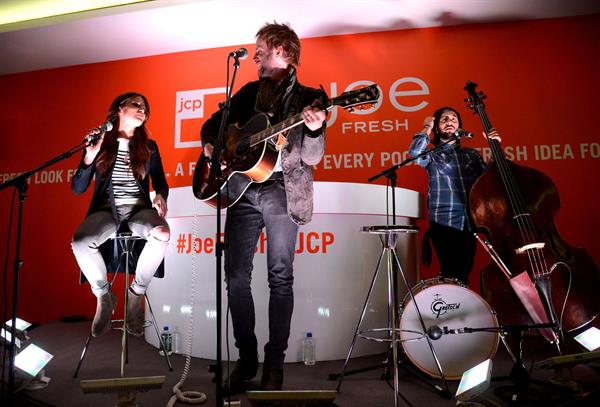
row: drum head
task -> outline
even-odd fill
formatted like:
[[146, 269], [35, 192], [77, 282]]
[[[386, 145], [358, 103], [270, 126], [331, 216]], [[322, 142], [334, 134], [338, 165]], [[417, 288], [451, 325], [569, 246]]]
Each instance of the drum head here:
[[[462, 286], [448, 280], [441, 282], [437, 278], [420, 283], [413, 290], [414, 297], [427, 329], [435, 325], [442, 329], [446, 327], [450, 329], [499, 327], [496, 316], [487, 303], [476, 293]], [[493, 357], [498, 347], [499, 337], [498, 332], [475, 332], [469, 333], [443, 334], [437, 341], [432, 338], [431, 342], [442, 367], [445, 378], [451, 380], [459, 380], [464, 371], [489, 358]], [[441, 377], [426, 338], [422, 334], [423, 330], [413, 301], [409, 296], [403, 307], [400, 324], [400, 337], [404, 351], [413, 364], [419, 369], [433, 377]]]

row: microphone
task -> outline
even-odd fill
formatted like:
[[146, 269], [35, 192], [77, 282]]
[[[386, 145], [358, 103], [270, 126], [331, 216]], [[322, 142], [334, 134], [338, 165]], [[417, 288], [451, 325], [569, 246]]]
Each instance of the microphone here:
[[427, 334], [431, 340], [437, 340], [439, 339], [444, 335], [462, 333], [467, 332], [463, 329], [450, 329], [446, 326], [444, 326], [442, 330], [442, 328], [436, 325], [431, 325], [427, 330]]
[[235, 59], [244, 60], [248, 57], [248, 51], [247, 49], [242, 47], [234, 51], [230, 52], [229, 56], [235, 58]]
[[427, 330], [427, 334], [431, 340], [436, 340], [440, 339], [443, 333], [442, 329], [439, 326], [435, 325], [431, 325]]
[[104, 133], [113, 129], [113, 125], [111, 121], [106, 121], [96, 129], [100, 130], [99, 131], [99, 133], [94, 134], [86, 136], [85, 139], [86, 143], [91, 144], [89, 145], [94, 145], [98, 142], [102, 135]]
[[473, 133], [471, 133], [463, 129], [459, 128], [454, 132], [454, 136], [457, 138], [472, 138], [474, 137]]
[[101, 131], [99, 132], [103, 133], [109, 131], [110, 131], [113, 129], [113, 125], [111, 121], [107, 121], [97, 128]]

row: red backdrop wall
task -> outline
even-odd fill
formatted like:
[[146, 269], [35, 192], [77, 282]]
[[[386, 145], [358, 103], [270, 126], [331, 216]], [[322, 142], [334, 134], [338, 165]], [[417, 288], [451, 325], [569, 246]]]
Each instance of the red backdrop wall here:
[[[368, 177], [398, 162], [425, 117], [438, 107], [451, 104], [461, 111], [465, 127], [479, 136], [468, 143], [486, 153], [480, 122], [463, 105], [465, 80], [474, 80], [488, 95], [487, 110], [493, 124], [500, 129], [507, 155], [517, 163], [538, 169], [552, 178], [559, 190], [563, 206], [556, 220], [562, 235], [569, 243], [587, 248], [596, 261], [600, 263], [600, 240], [596, 236], [600, 218], [594, 198], [600, 183], [598, 176], [600, 152], [596, 99], [599, 92], [600, 54], [596, 45], [600, 42], [600, 15], [582, 17], [398, 31], [304, 39], [300, 80], [311, 87], [322, 84], [331, 96], [360, 83], [373, 82], [381, 86], [383, 97], [381, 105], [359, 116], [339, 110], [330, 116], [326, 155], [316, 171], [317, 181], [366, 182]], [[177, 97], [177, 92], [224, 87], [225, 63], [228, 47], [0, 76], [0, 181], [5, 181], [14, 173], [29, 170], [79, 143], [87, 129], [102, 124], [108, 105], [117, 94], [134, 89], [148, 96], [152, 109], [148, 126], [159, 143], [171, 187], [191, 186], [190, 162], [195, 164], [200, 148], [175, 148], [175, 126], [180, 109], [198, 117], [181, 121], [181, 141], [197, 141], [199, 128], [209, 113], [215, 110], [223, 94], [209, 95], [189, 102]], [[78, 270], [69, 245], [71, 234], [84, 217], [92, 192], [79, 197], [70, 193], [69, 170], [76, 168], [79, 157], [73, 157], [51, 167], [31, 179], [24, 212], [19, 313], [23, 318], [42, 322], [77, 313], [92, 314], [95, 302], [87, 287], [78, 286]], [[398, 172], [398, 185], [426, 193], [426, 174], [420, 167], [408, 166]], [[0, 235], [6, 243], [12, 190], [0, 190]], [[236, 88], [257, 76], [250, 59], [242, 62]], [[478, 251], [476, 270], [488, 262], [482, 250]], [[437, 264], [421, 271], [424, 278], [437, 274]], [[10, 252], [8, 287], [12, 284], [13, 241]], [[479, 279], [475, 270], [470, 287], [477, 290]], [[194, 109], [202, 105], [204, 119]], [[1, 250], [3, 260], [6, 253], [5, 243]]]

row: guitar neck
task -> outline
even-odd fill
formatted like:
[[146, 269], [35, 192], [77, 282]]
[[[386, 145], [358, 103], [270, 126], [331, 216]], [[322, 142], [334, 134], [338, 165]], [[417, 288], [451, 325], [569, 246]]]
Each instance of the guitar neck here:
[[[301, 113], [299, 113], [286, 119], [266, 129], [254, 134], [250, 138], [250, 148], [262, 142], [270, 139], [277, 136], [282, 133], [287, 131], [304, 123], [304, 120]], [[332, 109], [334, 105], [330, 105], [324, 111], [328, 111]]]

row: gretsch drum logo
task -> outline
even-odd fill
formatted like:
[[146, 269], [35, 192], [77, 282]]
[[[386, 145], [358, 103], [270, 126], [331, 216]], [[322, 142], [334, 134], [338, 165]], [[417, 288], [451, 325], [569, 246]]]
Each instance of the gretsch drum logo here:
[[438, 318], [442, 315], [446, 314], [449, 311], [456, 310], [460, 308], [460, 303], [447, 303], [443, 300], [439, 294], [435, 294], [435, 298], [431, 304], [431, 309], [436, 318]]

